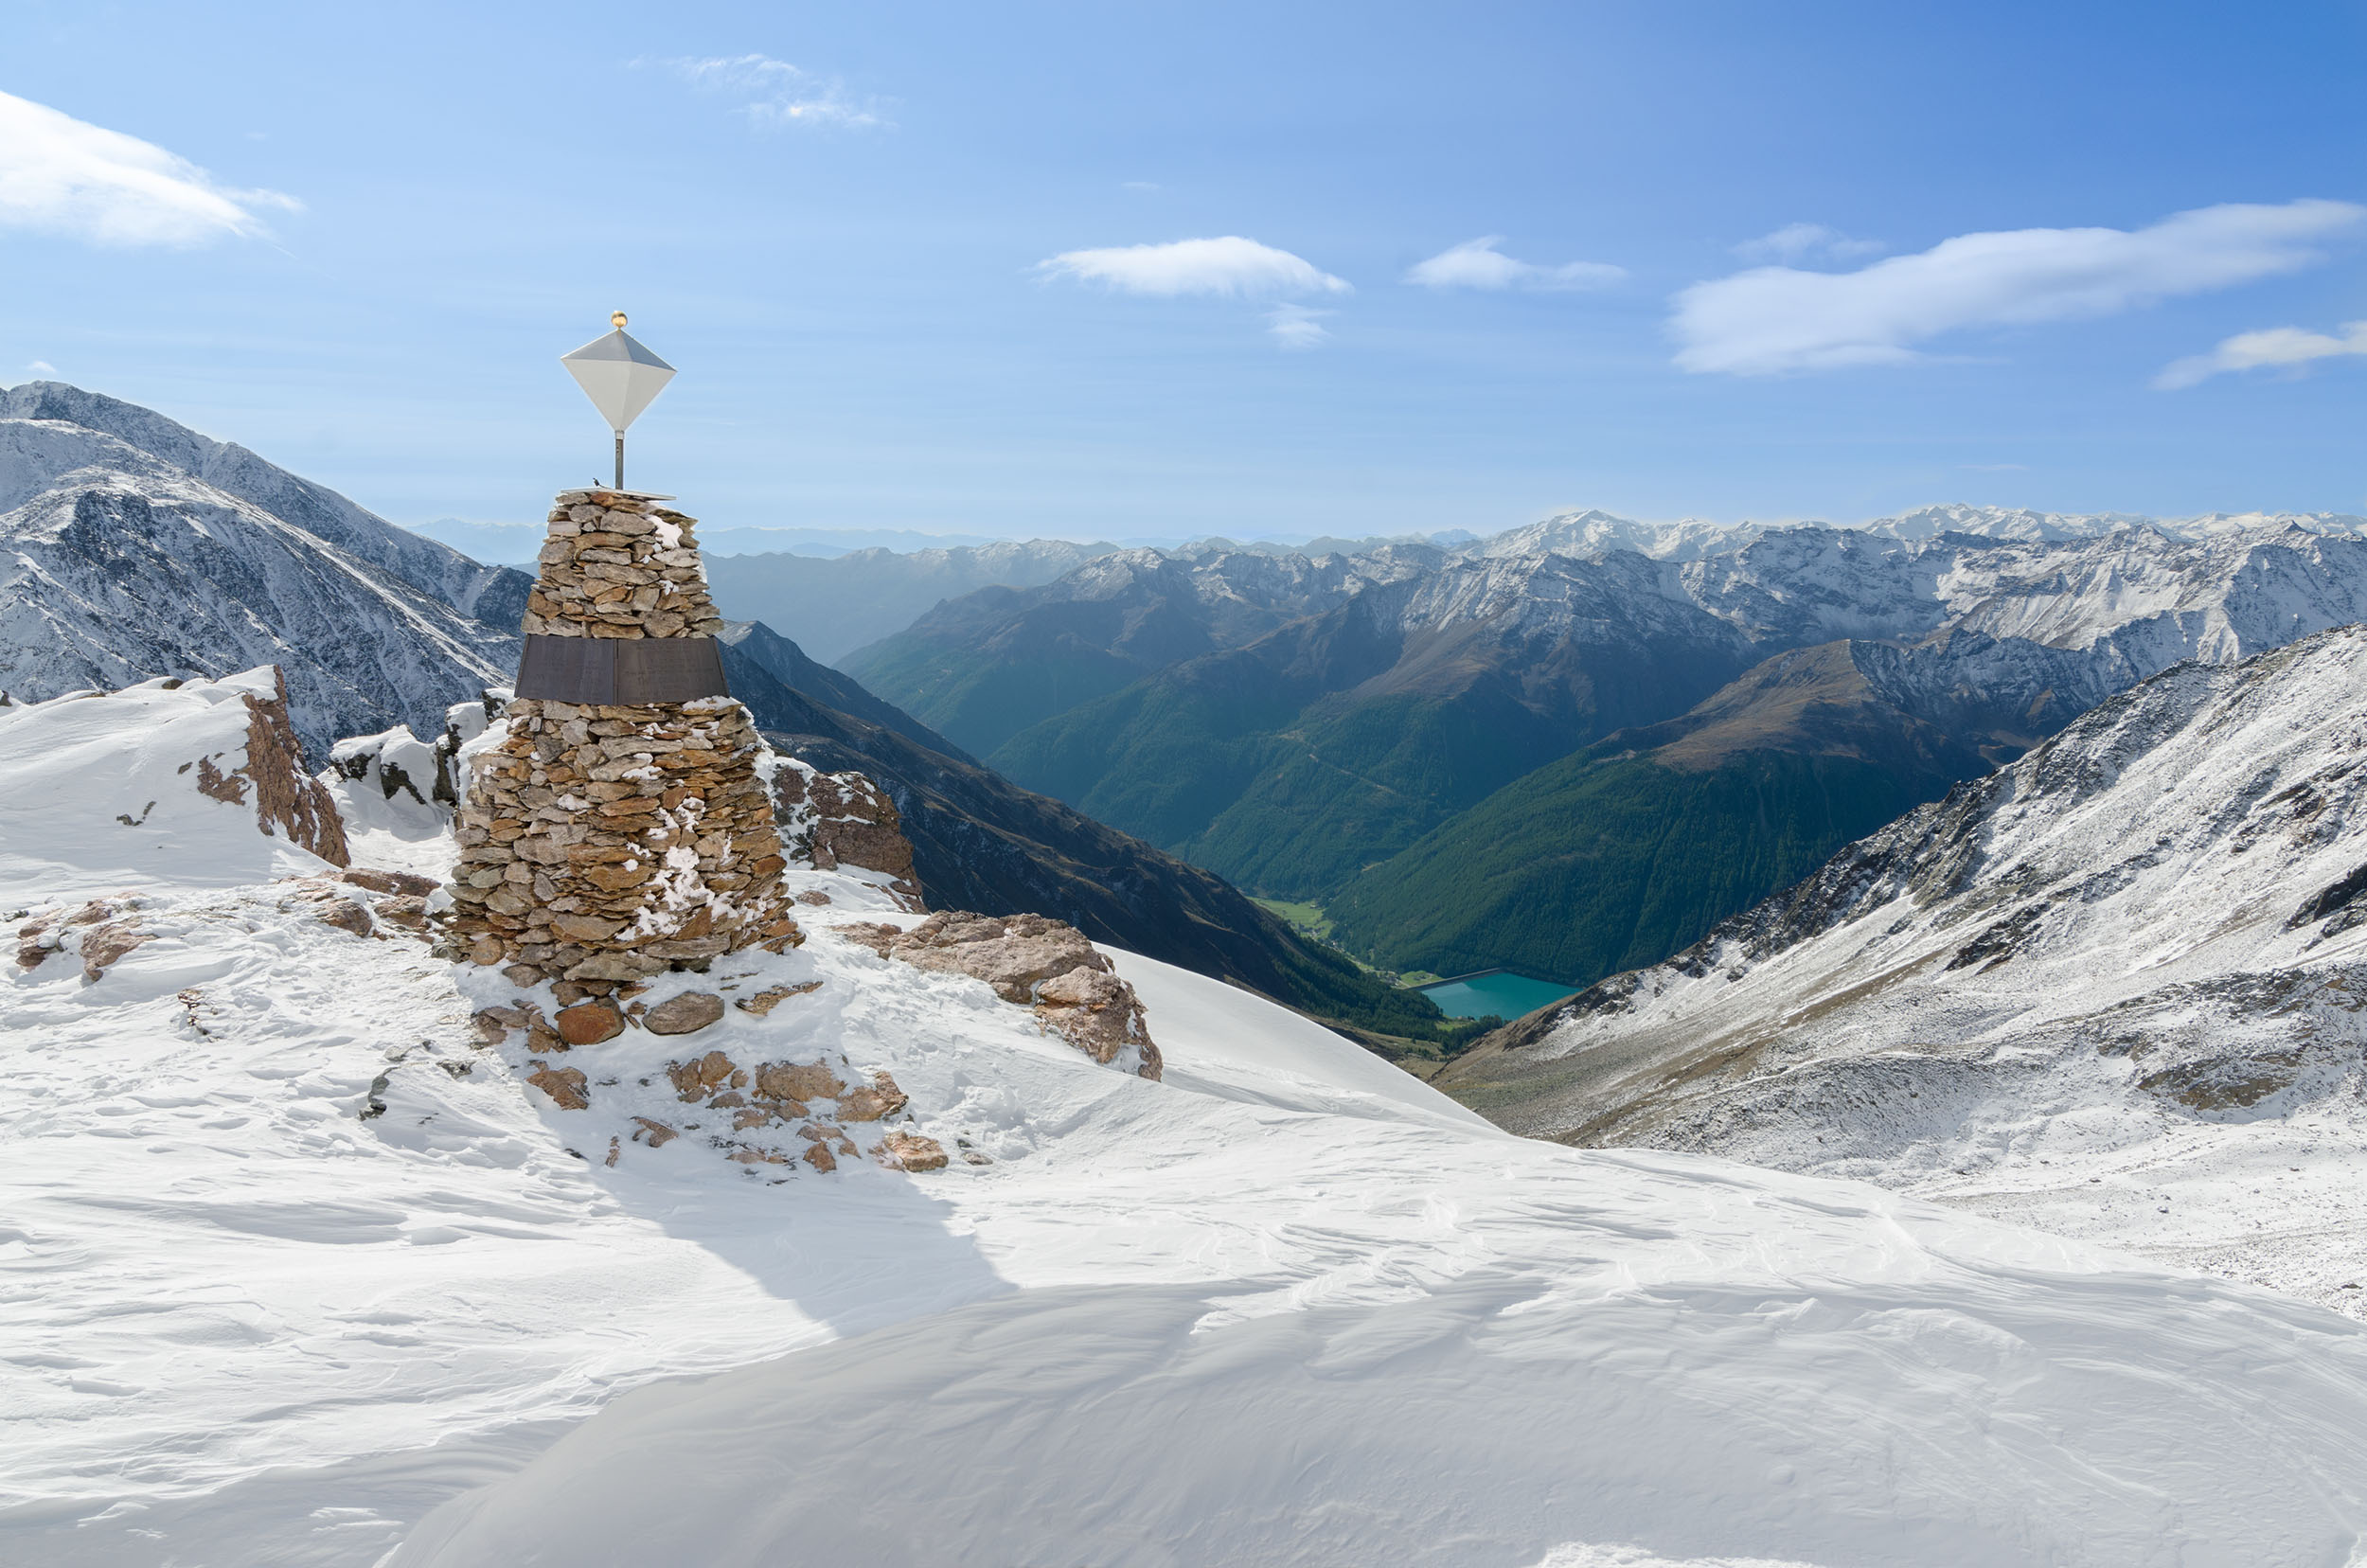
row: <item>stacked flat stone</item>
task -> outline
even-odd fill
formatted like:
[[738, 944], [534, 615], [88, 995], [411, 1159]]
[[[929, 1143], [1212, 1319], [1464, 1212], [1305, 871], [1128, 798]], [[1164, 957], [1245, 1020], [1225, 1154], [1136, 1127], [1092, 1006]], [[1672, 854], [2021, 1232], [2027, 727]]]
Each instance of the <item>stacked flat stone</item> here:
[[696, 521], [642, 496], [608, 491], [562, 491], [554, 503], [537, 586], [528, 598], [523, 633], [626, 638], [718, 635], [723, 626], [707, 595], [700, 555], [691, 535]]
[[[679, 703], [605, 705], [521, 698], [508, 704], [498, 740], [476, 754], [454, 830], [459, 848], [444, 937], [449, 955], [513, 969], [521, 985], [546, 978], [597, 996], [670, 969], [703, 970], [715, 956], [756, 945], [779, 952], [802, 940], [780, 882], [785, 861], [770, 798], [756, 770], [761, 742], [745, 708], [726, 696]], [[638, 494], [578, 490], [558, 495], [523, 630], [529, 634], [620, 638], [713, 635], [721, 627], [708, 597], [690, 519]]]

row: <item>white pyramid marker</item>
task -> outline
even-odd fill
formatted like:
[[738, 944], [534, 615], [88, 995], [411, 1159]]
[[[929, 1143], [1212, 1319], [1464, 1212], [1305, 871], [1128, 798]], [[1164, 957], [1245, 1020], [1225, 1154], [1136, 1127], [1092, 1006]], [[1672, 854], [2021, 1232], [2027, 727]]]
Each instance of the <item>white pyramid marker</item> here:
[[625, 331], [626, 314], [620, 311], [612, 315], [614, 330], [561, 357], [561, 363], [614, 430], [615, 442], [615, 489], [624, 489], [623, 456], [625, 429], [648, 407], [676, 374], [676, 370]]

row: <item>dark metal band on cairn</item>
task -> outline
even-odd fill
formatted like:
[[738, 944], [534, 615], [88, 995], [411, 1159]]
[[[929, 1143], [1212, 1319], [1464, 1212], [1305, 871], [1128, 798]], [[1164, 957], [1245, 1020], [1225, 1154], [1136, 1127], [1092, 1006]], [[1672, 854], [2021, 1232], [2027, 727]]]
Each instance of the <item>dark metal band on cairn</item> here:
[[527, 634], [514, 689], [519, 698], [599, 705], [683, 703], [729, 695], [716, 638], [690, 636], [631, 639]]

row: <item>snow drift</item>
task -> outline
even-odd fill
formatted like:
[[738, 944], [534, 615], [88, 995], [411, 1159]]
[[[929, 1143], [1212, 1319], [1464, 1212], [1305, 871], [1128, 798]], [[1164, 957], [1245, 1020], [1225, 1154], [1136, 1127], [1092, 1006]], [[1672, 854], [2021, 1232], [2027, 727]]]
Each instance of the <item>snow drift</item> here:
[[[714, 1023], [684, 1035], [627, 1026], [562, 1052], [529, 1027], [481, 1028], [474, 1014], [542, 998], [430, 956], [399, 882], [364, 868], [256, 865], [234, 886], [222, 841], [185, 835], [144, 853], [132, 886], [144, 938], [95, 974], [56, 961], [1, 970], [0, 1217], [0, 1559], [34, 1564], [925, 1563], [1666, 1565], [2061, 1562], [2324, 1565], [2367, 1560], [2367, 1328], [2302, 1305], [1843, 1183], [1663, 1152], [1574, 1150], [1512, 1137], [1326, 1030], [1231, 987], [1117, 952], [1166, 1060], [1162, 1082], [1094, 1060], [981, 980], [882, 957], [860, 935], [919, 921], [876, 876], [793, 868], [803, 947], [737, 954], [661, 983], [726, 1000]], [[689, 1104], [672, 1069], [713, 1047], [733, 1060], [828, 1066], [851, 1158], [735, 1159], [811, 1140], [774, 1117], [757, 1139], [715, 1094]], [[32, 806], [96, 790], [71, 749], [16, 750], [24, 721], [0, 724], [0, 766]], [[0, 840], [0, 874], [49, 917], [44, 879], [83, 874], [13, 831]], [[942, 1169], [894, 1169], [874, 1157], [893, 1134], [936, 1145]], [[133, 732], [182, 722], [142, 698]]]

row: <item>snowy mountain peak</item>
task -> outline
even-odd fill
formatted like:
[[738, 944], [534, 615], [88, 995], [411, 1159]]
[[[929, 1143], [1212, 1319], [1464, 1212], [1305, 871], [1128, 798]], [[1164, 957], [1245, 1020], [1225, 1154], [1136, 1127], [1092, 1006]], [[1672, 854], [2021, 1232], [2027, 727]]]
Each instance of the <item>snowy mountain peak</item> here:
[[0, 394], [0, 688], [35, 701], [81, 687], [119, 687], [155, 677], [217, 677], [268, 663], [286, 671], [296, 732], [318, 757], [338, 735], [382, 730], [398, 721], [431, 725], [447, 705], [504, 678], [515, 660], [514, 628], [528, 579], [506, 569], [482, 567], [446, 547], [403, 532], [331, 492], [140, 408], [55, 383], [35, 383]]

